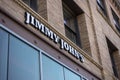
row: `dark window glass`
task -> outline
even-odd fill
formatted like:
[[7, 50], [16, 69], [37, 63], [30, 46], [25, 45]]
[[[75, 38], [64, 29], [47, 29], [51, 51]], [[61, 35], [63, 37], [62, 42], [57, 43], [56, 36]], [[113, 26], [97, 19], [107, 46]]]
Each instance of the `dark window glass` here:
[[0, 30], [0, 80], [7, 80], [7, 63], [8, 49], [8, 33], [4, 31], [1, 29]]
[[108, 39], [107, 38], [107, 42], [110, 55], [112, 66], [114, 74], [118, 79], [118, 76], [117, 67], [114, 55], [117, 53], [113, 53], [119, 50], [112, 44], [112, 42]]
[[39, 68], [39, 54], [38, 54], [39, 52], [30, 46], [26, 44], [20, 40], [12, 36], [10, 36], [9, 49], [9, 63], [8, 80], [40, 80], [39, 75], [40, 77], [39, 71], [40, 73]]
[[24, 2], [34, 10], [37, 11], [37, 0], [23, 0], [23, 2]]
[[72, 41], [77, 44], [76, 37], [77, 39], [76, 33], [71, 30], [71, 29], [66, 26], [65, 29], [66, 36]]
[[75, 17], [77, 17], [75, 13], [74, 14], [73, 10], [71, 10], [63, 1], [63, 11], [64, 19], [65, 33], [68, 38], [73, 42], [76, 43], [79, 47], [80, 43], [79, 36], [79, 32], [77, 24], [77, 18]]
[[64, 80], [63, 69], [63, 67], [59, 64], [51, 59], [44, 55], [42, 55], [42, 68], [43, 76], [43, 80]]
[[115, 26], [120, 33], [120, 19], [119, 18], [111, 8], [112, 12], [113, 18], [113, 21]]
[[115, 60], [113, 56], [113, 52], [109, 49], [111, 61], [112, 62], [112, 66], [115, 77], [119, 78], [118, 77], [118, 74], [117, 69], [115, 64]]
[[105, 15], [107, 15], [105, 5], [104, 0], [97, 0], [98, 7], [100, 8]]

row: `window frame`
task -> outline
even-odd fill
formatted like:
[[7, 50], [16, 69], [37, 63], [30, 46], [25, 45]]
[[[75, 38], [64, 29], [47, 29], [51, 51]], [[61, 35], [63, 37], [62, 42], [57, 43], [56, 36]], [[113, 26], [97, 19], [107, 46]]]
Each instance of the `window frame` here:
[[[80, 78], [82, 78], [84, 80], [89, 80], [87, 78], [74, 70], [68, 66], [61, 62], [57, 59], [52, 56], [39, 48], [33, 44], [29, 42], [25, 39], [20, 36], [6, 27], [4, 25], [0, 24], [0, 28], [7, 32], [9, 36], [10, 35], [11, 35], [22, 41], [24, 43], [35, 49], [39, 51], [40, 60], [39, 63], [40, 69], [39, 67], [40, 71], [39, 69], [40, 73], [40, 80], [44, 80], [42, 78], [43, 75], [42, 70], [42, 55], [44, 55], [48, 57], [59, 64], [68, 69], [74, 73], [80, 76]], [[8, 77], [7, 75], [6, 77]], [[8, 44], [9, 44], [9, 43], [8, 42]], [[8, 64], [7, 65], [8, 67]], [[7, 71], [7, 73], [8, 73], [8, 72]]]
[[[88, 79], [84, 76], [80, 74], [68, 66], [63, 63], [59, 61], [57, 61], [59, 60], [55, 58], [44, 51], [42, 49], [41, 53], [41, 57], [43, 55], [47, 57], [53, 61], [54, 61], [60, 65], [63, 66], [63, 71], [65, 68], [69, 70], [80, 77], [82, 80], [90, 80]], [[65, 77], [65, 72], [64, 74], [64, 79]], [[41, 66], [42, 68], [42, 63]], [[41, 59], [41, 61], [42, 61], [42, 60]], [[41, 77], [42, 77], [42, 76], [41, 75]]]
[[105, 16], [107, 16], [107, 12], [105, 2], [104, 0], [96, 0], [98, 8], [100, 9]]
[[114, 54], [117, 54], [113, 52], [115, 52], [119, 50], [117, 48], [106, 36], [106, 40], [109, 54], [112, 68], [114, 75], [116, 78], [119, 78], [117, 68], [115, 59]]
[[113, 22], [115, 26], [119, 33], [120, 33], [120, 19], [111, 7], [111, 10], [113, 18]]
[[[77, 36], [75, 32], [66, 25], [64, 23], [65, 29], [65, 34], [67, 37], [68, 38], [73, 42], [76, 44], [77, 44]], [[67, 34], [67, 32], [70, 32], [69, 36], [70, 34], [71, 36], [70, 38]], [[73, 38], [74, 36], [75, 40]], [[71, 40], [71, 38], [72, 38], [72, 39]]]
[[38, 9], [37, 0], [21, 0], [26, 4], [32, 9], [37, 12]]
[[[65, 27], [65, 34], [67, 38], [70, 39], [74, 43], [80, 47], [81, 47], [81, 44], [80, 44], [81, 42], [80, 42], [80, 32], [78, 27], [78, 22], [77, 22], [77, 13], [74, 12], [64, 1], [62, 1], [62, 7], [63, 7], [63, 19], [64, 19], [63, 23], [64, 22], [64, 27]], [[72, 18], [73, 19], [73, 24], [74, 26], [69, 26], [66, 24], [66, 21], [65, 21], [65, 15], [66, 15], [66, 12], [71, 13], [69, 14], [70, 15], [70, 17], [74, 17]], [[67, 29], [67, 31], [71, 32], [71, 34], [73, 34], [75, 38], [74, 39], [71, 39], [73, 37], [69, 38], [69, 36], [67, 36], [67, 34], [66, 34], [66, 29]], [[74, 40], [75, 39], [75, 40]]]
[[[1, 40], [0, 45], [1, 43], [2, 49], [0, 46], [0, 75], [0, 80], [7, 80], [7, 72], [8, 72], [7, 68], [8, 60], [7, 61], [8, 56], [8, 52], [9, 48], [8, 50], [9, 38], [9, 32], [8, 34], [5, 30], [4, 31], [1, 27], [0, 25], [0, 42]], [[5, 36], [1, 36], [1, 34], [3, 35]], [[3, 54], [1, 54], [1, 53], [5, 53]], [[1, 66], [1, 64], [2, 64], [2, 65]]]
[[[41, 74], [39, 70], [40, 70], [40, 65], [39, 65], [40, 64], [40, 54], [39, 54], [40, 52], [39, 50], [36, 49], [19, 38], [17, 36], [15, 36], [9, 33], [9, 44], [8, 44], [9, 50], [8, 50], [8, 57], [10, 58], [8, 59], [9, 61], [8, 61], [8, 77], [10, 80], [13, 80], [14, 77], [14, 80], [16, 80], [16, 78], [18, 79], [18, 77], [15, 77], [15, 75], [19, 75], [19, 78], [20, 78], [20, 75], [23, 80], [24, 78], [29, 78], [30, 79], [34, 78], [36, 80], [37, 79], [37, 80], [40, 80], [40, 76], [39, 76]], [[23, 74], [25, 74], [25, 73], [29, 73], [28, 75], [25, 76]], [[14, 72], [18, 72], [16, 74], [14, 74]], [[28, 64], [28, 65], [24, 66], [25, 64]], [[39, 73], [37, 75], [35, 75], [36, 73]], [[31, 76], [27, 77], [30, 74]], [[22, 67], [18, 67], [18, 65]], [[35, 74], [31, 74], [31, 73], [35, 73]], [[13, 47], [14, 44], [15, 48]], [[30, 69], [29, 66], [32, 68]], [[29, 55], [32, 55], [32, 56], [29, 56]], [[13, 56], [16, 56], [13, 58]], [[27, 58], [24, 58], [24, 57], [27, 57]], [[21, 65], [21, 64], [24, 64], [24, 65]], [[21, 71], [18, 70], [21, 69]], [[31, 73], [28, 72], [30, 71]], [[23, 50], [21, 51], [21, 49]], [[16, 50], [18, 50], [17, 52]], [[30, 50], [32, 51], [30, 52]], [[31, 52], [33, 52], [32, 54]], [[28, 58], [27, 56], [29, 56]], [[16, 61], [18, 61], [17, 63]], [[19, 63], [21, 63], [20, 65]], [[33, 64], [35, 65], [33, 66]], [[32, 66], [30, 66], [30, 65], [32, 65]], [[16, 59], [13, 59], [16, 58]], [[15, 63], [14, 60], [15, 60]], [[34, 61], [34, 62], [31, 62]], [[21, 46], [23, 46], [21, 47]], [[15, 49], [15, 48], [17, 48]], [[30, 49], [28, 50], [28, 49]], [[25, 55], [27, 55], [25, 56]], [[30, 57], [32, 57], [30, 58]], [[29, 62], [30, 61], [30, 63]], [[31, 64], [31, 63], [33, 63]], [[14, 64], [12, 65], [12, 64]], [[23, 73], [23, 72], [25, 72]], [[14, 40], [15, 40], [15, 41]], [[22, 44], [22, 45], [21, 44]], [[19, 45], [19, 46], [18, 45]], [[21, 45], [21, 46], [20, 46]], [[24, 48], [23, 47], [24, 47]], [[20, 50], [19, 49], [20, 49]], [[25, 50], [24, 49], [25, 49]], [[25, 51], [25, 52], [24, 51]], [[18, 55], [19, 55], [19, 56]], [[23, 55], [24, 55], [24, 56]], [[29, 66], [28, 65], [29, 65]], [[33, 67], [34, 67], [34, 68]], [[32, 69], [33, 68], [33, 69]], [[38, 69], [38, 70], [37, 70]], [[32, 71], [32, 72], [31, 72]], [[22, 74], [21, 74], [22, 73]], [[32, 76], [32, 77], [31, 76]], [[30, 77], [31, 77], [31, 78]]]

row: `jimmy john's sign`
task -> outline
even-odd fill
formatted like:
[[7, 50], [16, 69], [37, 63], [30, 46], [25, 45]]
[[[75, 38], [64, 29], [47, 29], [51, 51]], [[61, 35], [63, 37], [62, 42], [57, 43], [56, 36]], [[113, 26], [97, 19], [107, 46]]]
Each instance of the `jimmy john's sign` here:
[[25, 24], [26, 24], [30, 25], [38, 30], [39, 30], [39, 32], [43, 34], [49, 38], [57, 44], [60, 44], [60, 48], [66, 51], [72, 55], [76, 58], [80, 60], [81, 62], [85, 62], [84, 61], [83, 55], [82, 55], [75, 49], [69, 44], [58, 36], [58, 35], [51, 30], [41, 22], [29, 13], [27, 12], [25, 12]]

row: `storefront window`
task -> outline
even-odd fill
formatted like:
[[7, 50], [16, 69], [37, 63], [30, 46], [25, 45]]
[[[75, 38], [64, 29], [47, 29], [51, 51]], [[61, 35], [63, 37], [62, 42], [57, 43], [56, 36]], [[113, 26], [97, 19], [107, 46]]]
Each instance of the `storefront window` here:
[[[8, 53], [7, 55], [8, 51], [8, 33], [7, 33], [1, 29], [0, 30], [0, 80], [7, 80], [6, 76], [7, 78], [7, 59]], [[3, 35], [4, 35], [4, 36], [3, 37]], [[4, 53], [4, 54], [3, 55], [3, 53]]]
[[65, 66], [58, 63], [52, 59], [43, 54], [42, 57], [42, 68], [43, 76], [43, 80], [88, 80], [86, 78], [79, 75], [73, 72], [67, 68]]
[[43, 80], [64, 80], [63, 69], [63, 67], [59, 64], [51, 59], [44, 55], [42, 55], [42, 66], [43, 70], [42, 68], [43, 76]]
[[39, 72], [40, 72], [39, 69], [39, 56], [38, 51], [33, 48], [30, 46], [26, 44], [20, 40], [12, 36], [10, 36], [9, 49], [9, 66], [8, 71], [9, 69], [8, 74], [8, 80], [40, 80], [39, 75], [40, 75]]
[[32, 48], [32, 44], [29, 44], [20, 38], [15, 36], [11, 33], [10, 33], [5, 30], [0, 26], [0, 59], [0, 80], [82, 80], [85, 78], [77, 74], [64, 65], [60, 63], [54, 59], [45, 55], [46, 54], [42, 52], [42, 50], [37, 49], [33, 47]]
[[65, 80], [81, 80], [80, 77], [71, 71], [65, 68], [64, 67], [65, 75]]

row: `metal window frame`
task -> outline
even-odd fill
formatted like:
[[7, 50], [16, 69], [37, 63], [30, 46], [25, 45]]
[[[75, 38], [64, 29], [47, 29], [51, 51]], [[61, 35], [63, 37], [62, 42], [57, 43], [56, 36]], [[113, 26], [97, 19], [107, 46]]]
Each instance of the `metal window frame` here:
[[56, 62], [62, 66], [68, 69], [76, 74], [81, 78], [83, 79], [81, 80], [90, 80], [88, 79], [84, 76], [81, 74], [80, 74], [68, 66], [58, 60], [49, 54], [39, 48], [33, 44], [29, 42], [28, 41], [17, 34], [3, 25], [1, 24], [0, 23], [0, 28], [4, 30], [10, 34], [11, 35], [12, 35], [25, 43], [35, 49], [39, 51], [39, 56], [40, 60], [39, 63], [39, 67], [40, 71], [39, 69], [40, 73], [40, 80], [44, 80], [43, 79], [42, 75], [43, 77], [42, 69], [42, 54], [47, 56], [52, 59], [52, 60]]

